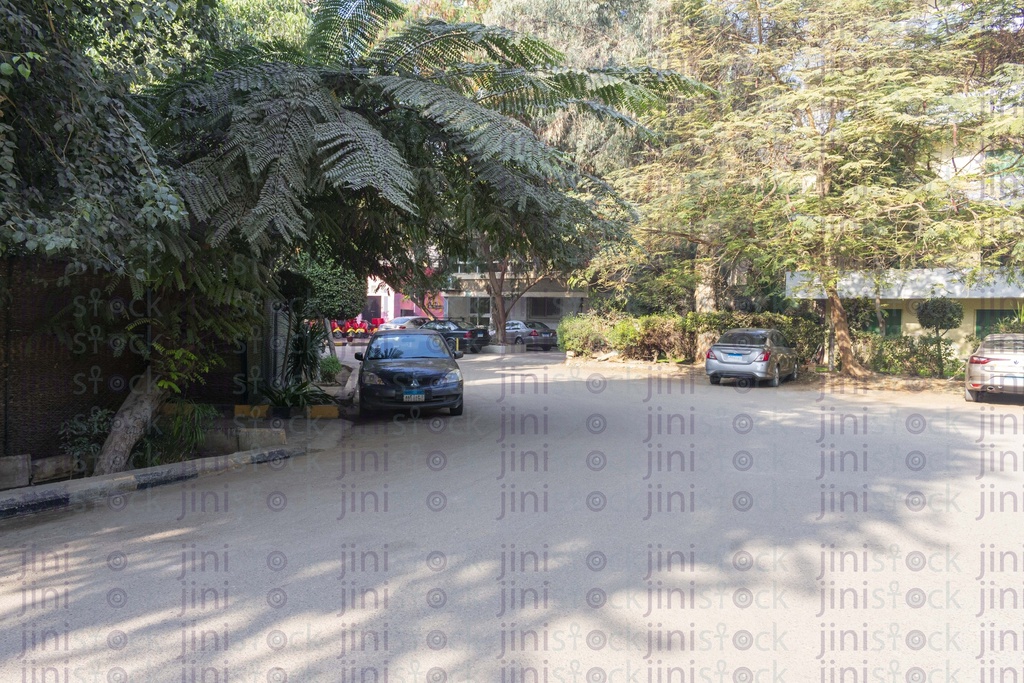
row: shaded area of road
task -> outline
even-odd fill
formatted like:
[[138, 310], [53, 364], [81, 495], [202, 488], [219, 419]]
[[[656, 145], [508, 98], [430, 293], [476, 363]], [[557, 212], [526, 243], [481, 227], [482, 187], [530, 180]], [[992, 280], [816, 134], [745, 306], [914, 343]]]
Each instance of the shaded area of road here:
[[[701, 377], [602, 365], [567, 368], [555, 354], [525, 354], [510, 358], [466, 357], [466, 415], [382, 418], [360, 422], [345, 436], [313, 435], [329, 449], [273, 467], [266, 465], [109, 501], [93, 509], [2, 524], [0, 680], [40, 680], [49, 669], [92, 680], [155, 681], [552, 681], [837, 680], [856, 672], [908, 681], [946, 669], [973, 681], [984, 631], [1016, 628], [1024, 599], [1011, 572], [1008, 553], [1021, 560], [1018, 516], [1024, 512], [1020, 475], [1024, 412], [1018, 404], [970, 405], [950, 395], [864, 391], [837, 385], [747, 389], [706, 385]], [[982, 579], [982, 551], [995, 553]]]

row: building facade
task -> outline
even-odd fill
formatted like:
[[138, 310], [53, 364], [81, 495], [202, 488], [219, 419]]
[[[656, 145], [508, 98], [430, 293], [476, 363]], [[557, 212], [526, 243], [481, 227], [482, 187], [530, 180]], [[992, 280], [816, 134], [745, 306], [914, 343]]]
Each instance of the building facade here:
[[425, 303], [429, 307], [425, 310], [402, 293], [395, 290], [386, 283], [374, 277], [369, 277], [367, 283], [367, 303], [362, 313], [363, 319], [369, 321], [378, 318], [388, 321], [398, 317], [409, 316], [425, 316], [433, 318], [443, 317], [445, 313], [445, 298], [443, 293], [438, 293]]
[[[973, 351], [971, 340], [972, 336], [983, 337], [991, 332], [1000, 320], [1017, 316], [1024, 303], [1024, 288], [1000, 271], [989, 271], [972, 281], [961, 272], [938, 269], [912, 269], [849, 273], [839, 281], [839, 294], [842, 299], [879, 299], [886, 322], [886, 335], [900, 334], [918, 336], [926, 333], [917, 318], [917, 309], [924, 300], [935, 297], [945, 297], [959, 301], [964, 309], [964, 318], [959, 328], [947, 332], [945, 336], [956, 344], [961, 354], [965, 356]], [[822, 300], [826, 298], [823, 289], [806, 273], [788, 273], [786, 277], [786, 295], [792, 298]]]
[[[587, 289], [573, 289], [553, 278], [543, 278], [526, 292], [508, 311], [507, 320], [528, 320], [542, 322], [555, 328], [563, 317], [582, 312], [588, 297]], [[491, 327], [491, 298], [487, 289], [487, 275], [479, 267], [468, 264], [458, 264], [452, 277], [458, 280], [459, 288], [444, 291], [445, 312], [447, 317], [463, 320], [474, 325]]]

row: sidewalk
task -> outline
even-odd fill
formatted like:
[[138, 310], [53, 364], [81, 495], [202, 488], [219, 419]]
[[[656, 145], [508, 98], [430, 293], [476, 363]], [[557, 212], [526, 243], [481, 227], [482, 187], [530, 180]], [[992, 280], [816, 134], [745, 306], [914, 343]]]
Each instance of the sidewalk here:
[[108, 475], [90, 477], [7, 490], [0, 493], [0, 520], [51, 510], [73, 510], [90, 503], [104, 502], [111, 506], [123, 505], [132, 492], [180, 482], [239, 468], [264, 464], [276, 469], [283, 461], [312, 453], [338, 448], [352, 425], [348, 419], [315, 419], [295, 418], [282, 425], [287, 437], [287, 445], [237, 452], [229, 455], [213, 456]]

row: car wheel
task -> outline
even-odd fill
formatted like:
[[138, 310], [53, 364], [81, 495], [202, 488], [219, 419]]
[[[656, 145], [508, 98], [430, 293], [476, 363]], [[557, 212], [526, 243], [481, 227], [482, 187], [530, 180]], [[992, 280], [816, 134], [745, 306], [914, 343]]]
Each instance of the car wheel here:
[[774, 368], [772, 377], [770, 379], [769, 383], [771, 387], [778, 387], [780, 384], [780, 372], [779, 367], [777, 364]]
[[981, 392], [972, 391], [965, 389], [964, 399], [968, 402], [979, 402], [981, 398]]
[[451, 416], [461, 416], [464, 411], [464, 403], [461, 397], [459, 403], [455, 406], [451, 407], [449, 410]]
[[721, 377], [712, 375], [711, 376], [710, 374], [709, 379], [710, 384], [715, 385], [719, 385], [721, 382]]
[[790, 376], [790, 380], [795, 382], [798, 378], [798, 373], [799, 363], [795, 361], [793, 370]]
[[513, 343], [517, 346], [521, 346], [525, 345], [524, 339], [520, 337], [516, 337]]
[[454, 352], [457, 347], [457, 341], [453, 338], [446, 338], [446, 344], [450, 350]]
[[549, 345], [550, 346], [546, 346], [542, 347], [544, 352], [550, 351], [552, 347]]
[[333, 338], [336, 339], [341, 339], [345, 336], [344, 335], [341, 330], [339, 330], [335, 329], [332, 333]]

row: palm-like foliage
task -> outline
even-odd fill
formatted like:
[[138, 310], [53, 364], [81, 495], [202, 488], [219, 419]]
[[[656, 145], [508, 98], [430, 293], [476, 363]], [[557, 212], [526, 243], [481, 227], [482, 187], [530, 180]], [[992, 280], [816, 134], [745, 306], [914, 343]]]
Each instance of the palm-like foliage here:
[[505, 29], [432, 21], [409, 24], [386, 39], [379, 38], [404, 10], [391, 0], [324, 0], [316, 7], [306, 53], [289, 55], [266, 45], [212, 55], [198, 75], [159, 90], [157, 111], [174, 123], [163, 140], [181, 163], [176, 182], [206, 243], [215, 244], [238, 238], [258, 253], [307, 240], [315, 230], [326, 234], [341, 253], [385, 274], [411, 268], [397, 244], [434, 244], [456, 254], [466, 250], [464, 202], [470, 195], [481, 213], [497, 216], [481, 223], [490, 240], [530, 249], [560, 242], [567, 226], [600, 218], [575, 190], [584, 179], [563, 154], [542, 142], [524, 122], [536, 114], [569, 107], [585, 109], [637, 128], [637, 118], [660, 106], [664, 91], [696, 90], [699, 86], [673, 73], [651, 69], [571, 70], [558, 66], [562, 55], [541, 41]]

